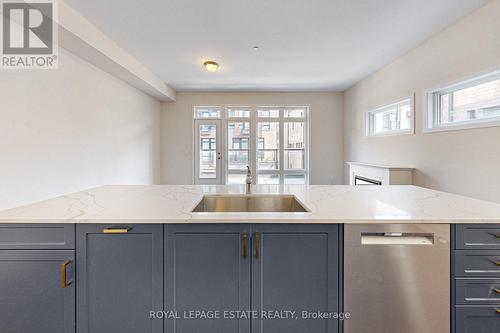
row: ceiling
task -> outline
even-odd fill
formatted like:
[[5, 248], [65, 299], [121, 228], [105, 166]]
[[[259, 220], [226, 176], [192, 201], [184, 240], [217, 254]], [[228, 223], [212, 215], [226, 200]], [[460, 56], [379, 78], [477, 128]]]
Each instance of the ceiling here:
[[[67, 0], [65, 1], [177, 91], [341, 91], [349, 87], [422, 42], [463, 16], [487, 2], [486, 0], [261, 0]], [[220, 72], [208, 73], [201, 64], [207, 60], [215, 60], [221, 64]], [[258, 51], [253, 50], [253, 46], [260, 46]]]

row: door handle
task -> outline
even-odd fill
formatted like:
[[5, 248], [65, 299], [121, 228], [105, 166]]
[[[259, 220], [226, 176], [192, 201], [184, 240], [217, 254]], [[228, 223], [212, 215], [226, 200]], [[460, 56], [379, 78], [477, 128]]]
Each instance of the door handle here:
[[133, 227], [123, 226], [116, 226], [112, 227], [108, 227], [103, 229], [103, 233], [128, 233], [132, 228]]
[[259, 259], [260, 255], [260, 235], [257, 231], [254, 236], [255, 242], [255, 259]]
[[71, 261], [72, 260], [67, 260], [62, 263], [61, 268], [62, 287], [63, 289], [68, 287], [68, 286], [72, 283], [67, 281], [67, 267], [70, 265]]
[[248, 248], [248, 235], [249, 234], [245, 233], [242, 235], [243, 245], [243, 258], [247, 258]]
[[381, 232], [367, 233], [361, 232], [361, 244], [364, 245], [426, 245], [434, 245], [434, 235], [425, 233], [413, 233], [391, 232]]

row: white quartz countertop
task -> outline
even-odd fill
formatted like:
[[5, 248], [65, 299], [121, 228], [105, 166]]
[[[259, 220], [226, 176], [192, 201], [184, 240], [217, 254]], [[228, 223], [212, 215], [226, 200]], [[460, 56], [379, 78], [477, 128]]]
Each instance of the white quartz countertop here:
[[500, 223], [500, 204], [483, 201], [414, 186], [340, 186], [318, 185], [311, 186], [289, 185], [282, 186], [264, 185], [253, 186], [253, 195], [264, 194], [292, 194], [311, 211], [304, 213], [265, 213], [261, 212], [245, 213], [191, 213], [192, 209], [200, 202], [204, 194], [244, 194], [244, 186], [194, 186], [167, 185], [163, 186], [130, 186], [103, 186], [0, 212], [0, 223], [198, 223], [397, 223]]

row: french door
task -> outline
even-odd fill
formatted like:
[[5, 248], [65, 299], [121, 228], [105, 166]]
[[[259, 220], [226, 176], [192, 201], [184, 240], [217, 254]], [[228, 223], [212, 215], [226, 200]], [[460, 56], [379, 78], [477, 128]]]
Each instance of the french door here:
[[222, 159], [222, 149], [221, 120], [212, 120], [196, 119], [195, 124], [195, 175], [194, 174], [195, 184], [223, 184]]

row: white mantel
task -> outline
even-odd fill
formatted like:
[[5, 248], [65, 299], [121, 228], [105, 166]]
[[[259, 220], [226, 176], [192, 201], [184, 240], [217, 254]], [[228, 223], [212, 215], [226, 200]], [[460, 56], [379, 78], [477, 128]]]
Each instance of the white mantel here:
[[346, 162], [349, 166], [349, 173], [350, 185], [355, 185], [355, 177], [359, 176], [379, 181], [384, 185], [409, 185], [413, 184], [413, 172], [414, 168], [410, 167], [392, 166], [381, 165], [353, 162]]

